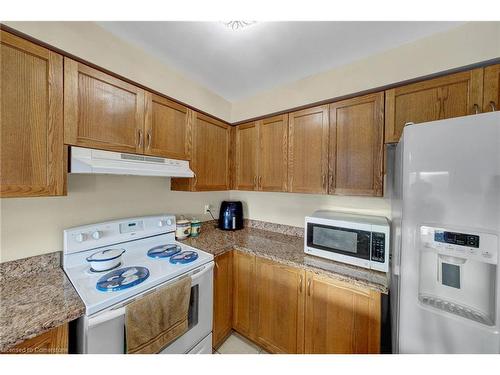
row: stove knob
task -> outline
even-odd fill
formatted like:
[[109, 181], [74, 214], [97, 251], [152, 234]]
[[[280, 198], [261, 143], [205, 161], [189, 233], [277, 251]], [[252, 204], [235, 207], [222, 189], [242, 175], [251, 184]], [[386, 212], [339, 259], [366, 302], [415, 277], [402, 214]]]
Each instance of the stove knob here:
[[75, 240], [80, 243], [86, 240], [86, 234], [84, 233], [80, 233], [75, 236]]
[[168, 226], [172, 225], [172, 220], [171, 219], [167, 219], [166, 223], [168, 224], [166, 225], [170, 225]]
[[93, 239], [98, 240], [102, 237], [102, 232], [98, 231], [94, 231], [92, 234]]
[[158, 227], [163, 227], [164, 225], [164, 221], [163, 220], [159, 220], [158, 225]]

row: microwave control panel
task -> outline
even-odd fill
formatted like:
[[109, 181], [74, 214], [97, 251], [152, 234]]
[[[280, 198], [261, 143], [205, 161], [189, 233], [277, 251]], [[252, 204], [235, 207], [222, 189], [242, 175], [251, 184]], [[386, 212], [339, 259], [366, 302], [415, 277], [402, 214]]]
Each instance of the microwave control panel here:
[[371, 245], [371, 260], [374, 261], [382, 263], [386, 262], [385, 261], [385, 235], [384, 233], [372, 232]]
[[446, 228], [441, 228], [425, 226], [420, 226], [420, 239], [424, 250], [434, 250], [440, 254], [474, 260], [485, 263], [497, 264], [498, 260], [498, 236], [488, 233], [481, 233], [470, 231], [459, 231]]

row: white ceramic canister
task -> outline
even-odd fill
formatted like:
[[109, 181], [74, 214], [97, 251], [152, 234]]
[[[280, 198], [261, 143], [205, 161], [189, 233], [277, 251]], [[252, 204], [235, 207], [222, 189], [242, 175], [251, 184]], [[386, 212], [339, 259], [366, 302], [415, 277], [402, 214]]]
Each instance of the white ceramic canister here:
[[176, 239], [181, 240], [185, 239], [190, 236], [191, 230], [191, 224], [189, 220], [183, 220], [185, 219], [181, 220], [176, 221]]

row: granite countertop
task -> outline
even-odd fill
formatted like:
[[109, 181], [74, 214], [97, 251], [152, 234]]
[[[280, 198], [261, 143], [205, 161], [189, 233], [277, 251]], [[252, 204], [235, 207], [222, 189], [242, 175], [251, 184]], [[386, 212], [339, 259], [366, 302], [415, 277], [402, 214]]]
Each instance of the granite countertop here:
[[[57, 252], [9, 262], [0, 263], [0, 352], [4, 352], [25, 340], [39, 335], [51, 329], [84, 315], [86, 308], [60, 266], [60, 253]], [[389, 278], [388, 274], [332, 261], [307, 255], [303, 252], [303, 230], [299, 228], [249, 220], [245, 220], [245, 229], [233, 232], [216, 229], [213, 222], [203, 223], [201, 234], [195, 238], [189, 238], [181, 242], [217, 256], [233, 249], [246, 252], [284, 264], [327, 275], [349, 283], [373, 289], [383, 293], [388, 293]]]
[[0, 352], [8, 351], [8, 349], [25, 340], [39, 335], [51, 329], [75, 319], [83, 315], [85, 310], [84, 305], [60, 266], [59, 259], [59, 252], [0, 264]]
[[[388, 293], [389, 275], [384, 273], [308, 255], [304, 254], [304, 238], [298, 235], [304, 230], [299, 228], [282, 230], [274, 224], [259, 222], [256, 226], [255, 222], [247, 221], [245, 228], [234, 232], [216, 229], [213, 223], [204, 223], [199, 237], [186, 239], [181, 242], [193, 247], [207, 252], [217, 256], [233, 249], [254, 254], [286, 265], [297, 267], [328, 276], [357, 285], [373, 289], [385, 294]], [[280, 230], [280, 233], [273, 230]]]

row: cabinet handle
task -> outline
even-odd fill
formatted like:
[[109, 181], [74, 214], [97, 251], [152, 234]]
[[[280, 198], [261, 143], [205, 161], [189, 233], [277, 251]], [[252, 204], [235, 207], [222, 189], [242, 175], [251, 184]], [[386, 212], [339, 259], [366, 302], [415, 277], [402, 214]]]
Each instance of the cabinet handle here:
[[257, 184], [257, 176], [254, 176], [253, 182], [254, 188], [254, 189], [258, 187]]
[[481, 113], [480, 112], [479, 106], [478, 104], [474, 104], [473, 109], [474, 109], [474, 113], [477, 114]]
[[326, 183], [326, 174], [322, 174], [322, 187], [324, 190]]
[[147, 149], [150, 149], [151, 145], [152, 137], [151, 130], [148, 130], [146, 137], [147, 135]]
[[302, 293], [303, 279], [302, 275], [300, 275], [299, 278], [299, 293]]
[[490, 102], [489, 104], [492, 110], [492, 111], [496, 111], [497, 109], [496, 110], [496, 105], [494, 101], [490, 101]]
[[262, 176], [259, 176], [258, 181], [258, 186], [261, 190], [262, 186]]
[[307, 285], [308, 293], [307, 291], [309, 297], [310, 295], [311, 297], [311, 279], [309, 279]]
[[142, 147], [143, 138], [143, 134], [141, 129], [138, 129], [138, 142], [137, 146], [140, 147]]

